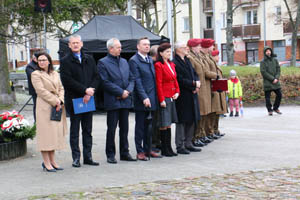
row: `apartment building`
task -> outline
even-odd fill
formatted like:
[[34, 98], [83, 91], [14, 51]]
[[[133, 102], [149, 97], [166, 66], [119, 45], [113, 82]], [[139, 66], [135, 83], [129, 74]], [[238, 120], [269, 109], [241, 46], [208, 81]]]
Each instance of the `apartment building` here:
[[[235, 54], [235, 60], [247, 64], [258, 62], [263, 58], [264, 43], [272, 47], [277, 55], [279, 60], [286, 60], [291, 58], [291, 26], [289, 22], [287, 10], [283, 0], [234, 0], [234, 7], [239, 6], [235, 11], [233, 15], [233, 38]], [[192, 0], [192, 15], [193, 37], [198, 38], [212, 38], [216, 40], [217, 46], [221, 53], [221, 60], [226, 62], [226, 21], [227, 1], [223, 0]], [[43, 43], [43, 35], [35, 35], [34, 39], [30, 40], [29, 45], [22, 44], [16, 45], [8, 44], [8, 55], [9, 61], [13, 61], [13, 56], [17, 62], [18, 66], [26, 64], [29, 56], [32, 52], [41, 48]], [[173, 26], [173, 31], [176, 32], [177, 40], [187, 42], [190, 37], [189, 28], [189, 13], [188, 0], [176, 0], [176, 27]], [[47, 48], [54, 61], [58, 64], [58, 39], [52, 37], [48, 33]], [[160, 28], [167, 20], [167, 7], [166, 0], [158, 0], [157, 4], [159, 19]], [[141, 22], [141, 12], [135, 7], [133, 7], [132, 16]], [[297, 50], [297, 59], [300, 59], [300, 31], [299, 36]], [[156, 23], [155, 20], [154, 8], [150, 8], [150, 12], [152, 16], [153, 23]], [[168, 36], [167, 26], [158, 34]], [[292, 10], [295, 10], [296, 6], [292, 6], [295, 0], [288, 0]]]
[[[233, 15], [233, 38], [235, 54], [235, 60], [247, 64], [258, 62], [263, 58], [264, 43], [272, 47], [277, 55], [278, 60], [286, 60], [291, 58], [291, 33], [292, 29], [288, 17], [286, 6], [282, 0], [268, 0], [264, 1], [258, 0], [234, 0], [234, 7], [238, 6]], [[227, 1], [219, 0], [192, 0], [193, 36], [203, 38], [212, 38], [216, 40], [219, 49], [221, 53], [221, 57], [222, 61], [226, 61], [226, 21]], [[186, 0], [182, 0], [176, 7], [177, 13], [177, 27], [175, 28], [177, 32], [177, 39], [186, 42], [189, 38], [188, 4]], [[300, 42], [298, 38], [297, 59], [300, 59]], [[166, 1], [162, 0], [161, 10], [166, 11]], [[292, 10], [295, 10], [296, 6], [293, 7], [292, 0], [288, 0]], [[164, 12], [161, 16], [161, 21], [166, 20], [166, 15]], [[167, 34], [166, 27], [162, 34]], [[292, 15], [297, 15], [294, 11]]]

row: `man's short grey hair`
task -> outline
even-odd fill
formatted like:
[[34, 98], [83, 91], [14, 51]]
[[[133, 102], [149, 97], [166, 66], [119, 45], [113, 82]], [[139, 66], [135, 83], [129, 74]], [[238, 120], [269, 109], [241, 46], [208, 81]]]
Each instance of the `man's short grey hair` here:
[[69, 43], [72, 38], [76, 38], [80, 39], [81, 42], [82, 40], [82, 39], [80, 35], [76, 34], [75, 35], [71, 35], [69, 38]]
[[184, 46], [186, 46], [186, 43], [180, 41], [176, 41], [178, 42], [175, 42], [174, 47], [175, 50]]
[[119, 39], [115, 38], [112, 38], [108, 40], [106, 44], [107, 45], [107, 49], [109, 49], [113, 47], [114, 47], [114, 42], [116, 41], [120, 42]]

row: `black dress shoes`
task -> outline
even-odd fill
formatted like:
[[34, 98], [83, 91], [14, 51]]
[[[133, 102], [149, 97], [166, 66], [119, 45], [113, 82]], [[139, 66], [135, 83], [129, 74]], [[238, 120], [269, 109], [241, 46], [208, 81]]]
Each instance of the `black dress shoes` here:
[[221, 132], [217, 133], [214, 133], [218, 136], [221, 137], [225, 136], [225, 133], [219, 133]]
[[206, 145], [207, 144], [203, 143], [200, 139], [198, 139], [194, 141], [193, 144], [195, 147], [202, 147]]
[[99, 164], [99, 163], [92, 160], [93, 159], [87, 159], [89, 160], [84, 160], [84, 162], [83, 163], [87, 165], [98, 166]]
[[220, 137], [215, 134], [212, 134], [213, 139], [219, 139]]
[[117, 164], [117, 160], [113, 157], [109, 157], [108, 159], [107, 157], [107, 162], [111, 164]]
[[129, 154], [127, 155], [120, 156], [120, 160], [125, 161], [138, 161], [136, 159], [132, 158], [133, 157]]
[[81, 167], [80, 160], [79, 159], [75, 159], [72, 164], [73, 167], [78, 167], [76, 168]]
[[190, 154], [190, 153], [187, 149], [183, 148], [181, 148], [177, 150], [177, 153], [180, 154]]
[[200, 152], [203, 151], [199, 148], [196, 148], [192, 146], [190, 147], [186, 147], [187, 150], [191, 152]]

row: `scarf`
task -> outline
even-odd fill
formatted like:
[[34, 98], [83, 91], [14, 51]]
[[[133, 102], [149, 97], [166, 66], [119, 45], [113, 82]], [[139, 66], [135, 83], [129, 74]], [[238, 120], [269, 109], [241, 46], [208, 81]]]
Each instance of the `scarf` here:
[[236, 76], [234, 79], [230, 78], [231, 81], [235, 84], [237, 84], [239, 80]]

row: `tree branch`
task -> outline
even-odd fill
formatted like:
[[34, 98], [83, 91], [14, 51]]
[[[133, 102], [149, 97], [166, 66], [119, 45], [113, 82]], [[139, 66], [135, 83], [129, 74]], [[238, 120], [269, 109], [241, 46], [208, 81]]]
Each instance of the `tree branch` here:
[[291, 12], [291, 11], [286, 0], [284, 0], [284, 2], [288, 11], [289, 18], [293, 28], [294, 30], [296, 28], [295, 25]]

